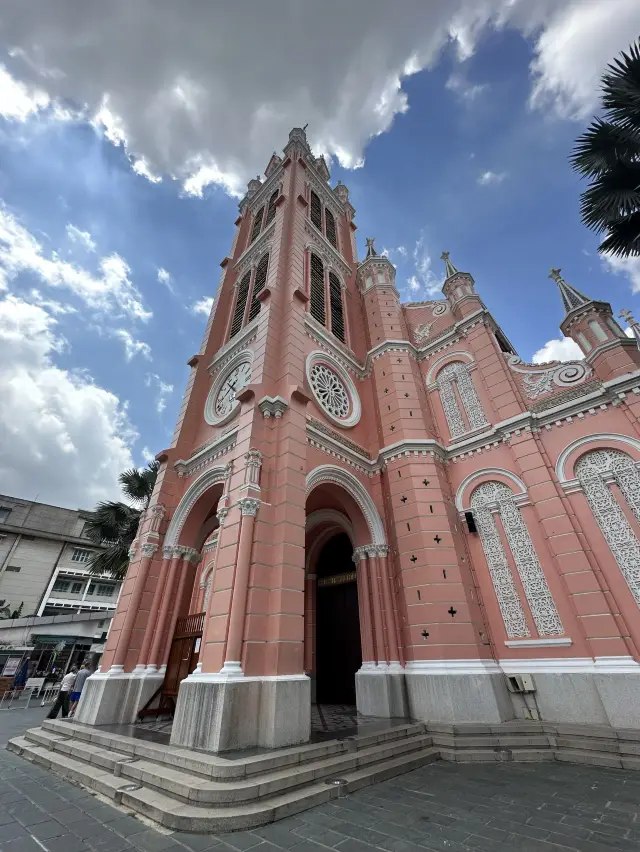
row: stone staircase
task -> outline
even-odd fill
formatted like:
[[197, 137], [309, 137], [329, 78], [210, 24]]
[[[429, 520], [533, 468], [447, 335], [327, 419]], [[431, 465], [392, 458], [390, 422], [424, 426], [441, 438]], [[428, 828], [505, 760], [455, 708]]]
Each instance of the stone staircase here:
[[206, 833], [250, 828], [272, 822], [382, 780], [398, 775], [440, 759], [461, 762], [554, 760], [640, 770], [640, 730], [617, 730], [613, 728], [517, 721], [496, 726], [405, 723], [355, 736], [234, 758], [181, 749], [66, 721], [45, 720], [42, 726], [10, 741], [7, 748], [174, 830]]
[[150, 742], [64, 721], [45, 720], [40, 728], [28, 730], [23, 737], [15, 738], [7, 745], [9, 749], [172, 829], [205, 833], [256, 827], [293, 814], [378, 781], [406, 772], [438, 759], [438, 751], [421, 723], [407, 723], [350, 738], [275, 750], [267, 753], [231, 759]]

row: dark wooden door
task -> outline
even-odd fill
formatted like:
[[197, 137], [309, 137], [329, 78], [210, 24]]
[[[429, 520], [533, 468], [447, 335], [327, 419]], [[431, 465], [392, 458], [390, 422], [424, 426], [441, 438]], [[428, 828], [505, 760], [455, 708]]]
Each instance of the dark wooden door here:
[[204, 618], [204, 613], [198, 613], [178, 620], [170, 650], [165, 677], [161, 693], [166, 696], [177, 696], [179, 689], [180, 682], [193, 672], [197, 665], [199, 656]]
[[356, 581], [318, 587], [316, 601], [316, 699], [318, 703], [355, 705], [355, 674], [362, 664], [357, 587]]

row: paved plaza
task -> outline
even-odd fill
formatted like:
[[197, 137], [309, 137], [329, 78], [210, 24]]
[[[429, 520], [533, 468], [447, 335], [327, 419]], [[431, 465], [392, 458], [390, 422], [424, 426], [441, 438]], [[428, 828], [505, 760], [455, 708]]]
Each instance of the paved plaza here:
[[336, 849], [342, 852], [364, 852], [375, 849], [397, 852], [491, 850], [498, 852], [604, 852], [640, 849], [640, 773], [562, 763], [457, 765], [441, 761], [263, 828], [221, 835], [193, 835], [157, 830], [145, 822], [4, 749], [7, 740], [40, 723], [47, 709], [0, 711], [0, 849], [4, 852], [198, 852], [213, 848], [220, 852], [242, 852], [259, 847], [259, 851]]

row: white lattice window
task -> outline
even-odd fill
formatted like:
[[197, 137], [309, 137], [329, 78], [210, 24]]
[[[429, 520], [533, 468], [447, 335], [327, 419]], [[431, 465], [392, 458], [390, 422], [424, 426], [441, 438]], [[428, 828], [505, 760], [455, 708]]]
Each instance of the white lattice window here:
[[468, 366], [460, 362], [456, 362], [447, 365], [438, 375], [437, 384], [440, 392], [440, 396], [452, 441], [468, 432], [488, 425], [485, 413], [476, 391]]
[[316, 396], [322, 407], [336, 418], [343, 419], [348, 415], [350, 408], [349, 396], [346, 387], [339, 376], [325, 365], [318, 363], [311, 368], [311, 384]]
[[471, 504], [507, 634], [511, 638], [525, 637], [530, 635], [524, 611], [503, 544], [498, 525], [499, 518], [514, 562], [520, 578], [534, 623], [540, 636], [564, 634], [564, 629], [548, 586], [520, 508], [516, 505], [512, 491], [501, 482], [484, 482], [475, 490], [471, 498]]
[[640, 474], [633, 460], [626, 454], [616, 450], [600, 449], [586, 454], [576, 464], [575, 471], [591, 510], [637, 604], [640, 605], [640, 542], [610, 486], [615, 483], [636, 520], [640, 522]]

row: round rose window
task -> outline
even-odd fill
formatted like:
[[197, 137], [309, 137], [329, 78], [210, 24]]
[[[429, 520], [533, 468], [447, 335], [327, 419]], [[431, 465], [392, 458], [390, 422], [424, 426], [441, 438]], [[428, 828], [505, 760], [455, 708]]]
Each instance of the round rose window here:
[[323, 408], [330, 414], [337, 418], [346, 418], [349, 413], [350, 407], [349, 395], [345, 386], [340, 377], [325, 365], [317, 362], [311, 369], [310, 374], [311, 384], [317, 398]]

